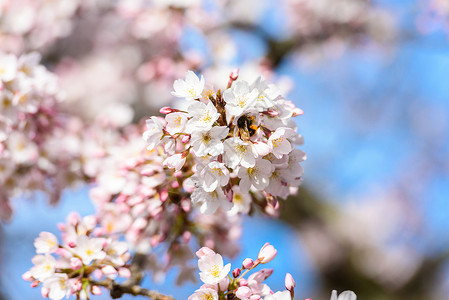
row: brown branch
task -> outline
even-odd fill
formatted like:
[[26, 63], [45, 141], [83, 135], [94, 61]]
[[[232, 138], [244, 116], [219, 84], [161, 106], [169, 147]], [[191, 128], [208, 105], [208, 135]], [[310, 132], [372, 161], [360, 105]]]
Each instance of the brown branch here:
[[90, 284], [104, 287], [110, 290], [110, 295], [112, 299], [116, 299], [120, 298], [125, 294], [129, 294], [135, 296], [145, 296], [153, 300], [174, 300], [174, 298], [170, 296], [164, 295], [156, 291], [143, 288], [138, 285], [129, 285], [125, 284], [121, 285], [109, 279], [105, 280], [99, 281], [90, 280]]

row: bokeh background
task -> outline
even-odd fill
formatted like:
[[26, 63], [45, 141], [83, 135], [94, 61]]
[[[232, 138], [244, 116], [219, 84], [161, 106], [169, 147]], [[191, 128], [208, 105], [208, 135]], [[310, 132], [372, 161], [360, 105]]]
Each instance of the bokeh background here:
[[[239, 66], [242, 78], [253, 79], [261, 73], [283, 88], [287, 96], [306, 113], [297, 119], [299, 130], [306, 140], [302, 148], [307, 154], [304, 181], [297, 195], [284, 202], [284, 209], [279, 220], [256, 215], [244, 220], [240, 255], [228, 260], [236, 264], [246, 257], [253, 257], [266, 240], [278, 248], [278, 257], [270, 263], [275, 272], [268, 282], [274, 291], [283, 289], [284, 274], [290, 271], [297, 282], [296, 298], [328, 299], [332, 289], [355, 291], [361, 300], [449, 299], [449, 76], [449, 2], [445, 0], [414, 1], [402, 0], [284, 0], [280, 1], [246, 0], [72, 1], [0, 1], [0, 47], [3, 51], [19, 53], [37, 50], [48, 68], [58, 74], [67, 93], [66, 110], [77, 113], [89, 122], [116, 122], [118, 127], [156, 113], [158, 107], [172, 103], [171, 83], [190, 68], [205, 75], [206, 80], [224, 85], [230, 70]], [[88, 186], [80, 185], [63, 191], [60, 203], [51, 207], [44, 192], [27, 193], [12, 200], [14, 214], [10, 222], [0, 225], [0, 299], [40, 299], [40, 293], [20, 278], [30, 267], [34, 252], [33, 241], [40, 231], [57, 232], [56, 224], [63, 221], [68, 212], [76, 210], [85, 215], [95, 212], [88, 196]], [[173, 275], [169, 273], [164, 282], [155, 283], [148, 278], [143, 285], [174, 295], [176, 299], [185, 299], [200, 285], [190, 283], [180, 287], [175, 287]], [[106, 294], [97, 299], [109, 299]]]

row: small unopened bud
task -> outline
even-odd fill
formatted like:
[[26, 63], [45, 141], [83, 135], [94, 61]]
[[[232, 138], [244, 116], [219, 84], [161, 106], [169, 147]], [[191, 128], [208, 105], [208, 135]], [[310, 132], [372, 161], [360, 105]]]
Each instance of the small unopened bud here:
[[266, 243], [260, 250], [258, 256], [258, 260], [263, 264], [267, 263], [274, 259], [277, 254], [277, 250], [271, 245], [268, 243]]
[[171, 187], [175, 189], [179, 187], [179, 182], [176, 180], [174, 180], [173, 182], [172, 180]]
[[295, 285], [295, 281], [290, 273], [287, 273], [285, 277], [285, 286], [288, 291], [293, 292], [294, 289], [296, 284]]
[[168, 190], [166, 189], [162, 190], [160, 192], [160, 199], [163, 203], [164, 202], [168, 199], [169, 193], [168, 195]]
[[34, 277], [32, 276], [30, 271], [25, 272], [22, 276], [22, 279], [26, 281], [33, 281], [34, 279]]
[[31, 285], [32, 288], [37, 287], [39, 285], [40, 281], [36, 280], [32, 282]]
[[76, 243], [73, 241], [72, 241], [68, 243], [68, 245], [71, 249], [72, 248], [76, 247]]
[[79, 258], [73, 257], [70, 260], [70, 265], [73, 270], [77, 270], [81, 268], [83, 264], [81, 260]]
[[167, 106], [166, 107], [162, 107], [159, 112], [162, 114], [168, 114], [173, 112], [174, 110], [171, 108]]
[[182, 235], [183, 239], [186, 243], [189, 243], [191, 239], [192, 235], [193, 234], [189, 231], [185, 231]]
[[101, 295], [102, 293], [102, 292], [99, 286], [95, 285], [94, 284], [91, 288], [91, 293], [94, 295]]
[[302, 109], [298, 108], [294, 108], [293, 111], [292, 117], [294, 117], [304, 114], [304, 111]]
[[203, 258], [202, 257], [215, 254], [215, 252], [211, 249], [207, 247], [203, 247], [201, 248], [196, 252], [196, 256], [199, 258]]
[[279, 112], [275, 110], [268, 110], [267, 113], [268, 116], [273, 117], [277, 117], [279, 116]]
[[247, 269], [251, 269], [252, 266], [253, 268], [254, 264], [254, 263], [252, 259], [251, 258], [248, 258], [244, 259], [242, 264], [243, 268]]
[[82, 284], [81, 280], [77, 280], [73, 282], [72, 285], [72, 289], [75, 291], [81, 291], [82, 289]]
[[242, 286], [238, 288], [235, 294], [239, 299], [246, 299], [250, 297], [251, 295], [251, 289], [249, 287], [245, 286]]
[[123, 278], [129, 278], [131, 277], [131, 273], [129, 269], [127, 268], [120, 268], [118, 271], [118, 275]]
[[185, 144], [189, 142], [191, 137], [190, 135], [184, 135], [181, 140], [181, 142]]
[[42, 287], [41, 290], [41, 294], [43, 298], [48, 298], [49, 293], [49, 289], [44, 287]]
[[233, 81], [237, 80], [237, 79], [239, 75], [239, 68], [237, 68], [233, 70], [230, 75], [230, 79], [234, 80]]
[[218, 282], [219, 288], [221, 292], [225, 292], [227, 291], [229, 286], [230, 280], [228, 276], [225, 277], [221, 280]]
[[102, 268], [101, 267], [101, 271], [106, 275], [109, 276], [113, 276], [117, 275], [117, 270], [113, 267], [111, 265], [107, 265]]
[[248, 285], [248, 281], [245, 279], [243, 278], [239, 280], [239, 286], [247, 286]]
[[232, 272], [234, 278], [237, 278], [240, 274], [241, 273], [241, 269], [239, 268], [235, 268]]

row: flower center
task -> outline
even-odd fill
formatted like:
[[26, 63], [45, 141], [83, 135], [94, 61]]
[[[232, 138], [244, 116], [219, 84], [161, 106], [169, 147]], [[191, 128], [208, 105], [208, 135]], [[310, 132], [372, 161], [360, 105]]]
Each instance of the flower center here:
[[209, 134], [205, 134], [207, 135], [203, 135], [203, 141], [206, 145], [211, 139], [211, 138]]
[[282, 136], [278, 138], [273, 140], [272, 143], [275, 148], [279, 147], [282, 142], [284, 141], [284, 136], [283, 138]]
[[208, 294], [202, 294], [201, 296], [201, 300], [214, 300], [213, 295], [212, 296], [209, 292]]
[[216, 278], [219, 277], [220, 271], [220, 269], [218, 265], [214, 265], [210, 268], [209, 272], [212, 276]]
[[180, 117], [176, 117], [174, 120], [174, 124], [177, 128], [181, 126], [181, 117], [179, 116]]
[[214, 167], [214, 168], [211, 169], [211, 171], [214, 175], [215, 173], [218, 174], [218, 176], [224, 176], [224, 174], [222, 170], [222, 169]]

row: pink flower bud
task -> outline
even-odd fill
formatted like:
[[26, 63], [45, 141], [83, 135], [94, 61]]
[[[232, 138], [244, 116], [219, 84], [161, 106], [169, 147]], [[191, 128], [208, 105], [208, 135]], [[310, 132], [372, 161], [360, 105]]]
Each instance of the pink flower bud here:
[[254, 263], [252, 259], [251, 258], [248, 258], [244, 259], [244, 260], [242, 264], [243, 268], [247, 269], [251, 269], [252, 266], [253, 268]]
[[201, 248], [196, 252], [196, 256], [199, 258], [203, 258], [202, 257], [215, 254], [215, 252], [211, 249], [207, 247], [203, 247]]
[[275, 117], [279, 116], [279, 112], [275, 110], [269, 110], [267, 111], [267, 115], [269, 115], [271, 117]]
[[247, 286], [248, 285], [248, 281], [245, 279], [243, 278], [239, 280], [239, 286]]
[[41, 290], [41, 294], [43, 298], [48, 298], [49, 293], [49, 289], [44, 287], [42, 287]]
[[171, 186], [171, 187], [175, 189], [179, 187], [179, 183], [176, 179], [175, 181], [172, 181]]
[[102, 293], [102, 292], [99, 286], [95, 285], [94, 284], [91, 288], [91, 293], [94, 295], [101, 295]]
[[188, 243], [189, 243], [190, 239], [191, 241], [192, 233], [189, 231], [185, 231], [182, 236], [185, 242]]
[[287, 273], [285, 277], [285, 286], [287, 290], [292, 291], [295, 287], [295, 281], [290, 273]]
[[76, 281], [72, 283], [72, 287], [74, 291], [81, 291], [82, 287], [82, 283], [81, 280], [76, 280]]
[[302, 109], [298, 108], [294, 108], [293, 111], [292, 117], [294, 117], [304, 114], [304, 111]]
[[166, 189], [162, 190], [160, 192], [160, 199], [163, 203], [164, 202], [168, 199], [169, 193], [168, 195], [168, 190]]
[[184, 135], [182, 139], [181, 138], [181, 142], [185, 144], [189, 142], [191, 137], [190, 135]]
[[165, 106], [167, 107], [162, 107], [159, 112], [162, 114], [168, 114], [174, 111], [172, 108]]
[[243, 299], [249, 298], [251, 295], [251, 289], [249, 287], [245, 286], [242, 286], [238, 288], [235, 294], [238, 298]]
[[258, 256], [258, 260], [263, 264], [267, 263], [274, 259], [277, 254], [277, 250], [271, 245], [268, 243], [266, 243], [260, 250]]
[[123, 278], [129, 278], [131, 277], [131, 273], [129, 269], [127, 268], [120, 268], [118, 271], [118, 275]]
[[218, 282], [219, 288], [221, 292], [226, 292], [228, 289], [230, 281], [228, 276], [225, 277], [221, 280]]
[[34, 279], [34, 277], [32, 276], [30, 271], [25, 272], [22, 276], [22, 279], [26, 281], [33, 281]]
[[71, 225], [71, 226], [75, 226], [79, 223], [80, 219], [80, 218], [79, 214], [75, 212], [71, 212], [67, 217], [66, 219], [67, 223]]
[[32, 282], [30, 286], [33, 288], [38, 286], [40, 282], [41, 281], [36, 280]]
[[73, 257], [70, 260], [70, 265], [73, 270], [77, 270], [81, 268], [83, 264], [81, 260], [79, 258]]
[[113, 267], [111, 265], [107, 265], [102, 268], [101, 267], [101, 271], [106, 275], [109, 276], [113, 276], [117, 275], [117, 270]]
[[229, 77], [230, 77], [230, 79], [234, 81], [237, 80], [237, 79], [239, 75], [239, 68], [235, 68], [237, 69], [234, 69], [231, 73]]
[[76, 243], [74, 241], [70, 241], [68, 244], [68, 247], [72, 248], [76, 247]]
[[237, 278], [240, 274], [241, 273], [241, 269], [239, 268], [235, 268], [232, 272], [234, 278]]

